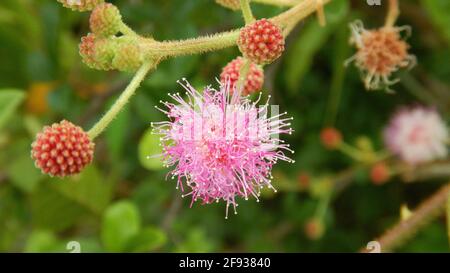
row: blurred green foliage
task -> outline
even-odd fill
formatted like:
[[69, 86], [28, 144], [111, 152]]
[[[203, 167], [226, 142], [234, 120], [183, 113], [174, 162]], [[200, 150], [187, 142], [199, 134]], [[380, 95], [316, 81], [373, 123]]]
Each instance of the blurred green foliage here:
[[[282, 59], [267, 67], [264, 93], [273, 95], [274, 102], [295, 118], [293, 125], [295, 133], [287, 139], [295, 149], [295, 164], [280, 163], [274, 170], [274, 184], [279, 193], [265, 192], [261, 202], [241, 200], [237, 215], [224, 220], [224, 203], [203, 206], [197, 203], [190, 208], [190, 200], [181, 198], [174, 181], [165, 181], [166, 170], [158, 159], [146, 156], [159, 154], [158, 139], [149, 133], [149, 123], [166, 119], [154, 107], [160, 99], [167, 99], [167, 93], [182, 89], [175, 81], [185, 76], [194, 86], [214, 85], [222, 66], [239, 54], [237, 47], [197, 56], [188, 56], [167, 60], [145, 81], [132, 101], [97, 142], [95, 164], [76, 177], [63, 180], [49, 178], [40, 174], [30, 158], [30, 145], [36, 133], [44, 125], [63, 119], [71, 120], [87, 129], [94, 124], [127, 83], [131, 75], [115, 72], [100, 72], [89, 69], [81, 62], [77, 50], [78, 40], [88, 32], [88, 13], [77, 13], [63, 8], [55, 0], [1, 0], [0, 5], [0, 197], [0, 251], [27, 252], [68, 252], [67, 242], [79, 241], [83, 252], [127, 251], [132, 252], [163, 251], [173, 252], [250, 251], [260, 252], [271, 251], [293, 252], [356, 251], [398, 220], [400, 205], [405, 204], [414, 207], [446, 181], [436, 180], [408, 185], [397, 179], [383, 186], [370, 184], [366, 168], [357, 168], [347, 187], [331, 200], [322, 194], [340, 171], [352, 165], [352, 161], [338, 153], [325, 150], [320, 144], [318, 134], [325, 125], [334, 125], [342, 131], [346, 140], [351, 142], [361, 135], [368, 135], [378, 149], [382, 147], [380, 133], [389, 116], [398, 105], [420, 103], [435, 105], [447, 119], [450, 108], [450, 2], [446, 0], [401, 1], [402, 13], [399, 24], [411, 25], [413, 34], [409, 41], [420, 64], [410, 72], [401, 73], [402, 83], [395, 85], [396, 95], [365, 91], [357, 70], [351, 66], [345, 68], [342, 63], [353, 54], [349, 44], [349, 22], [360, 18], [369, 29], [382, 25], [385, 14], [384, 6], [367, 6], [365, 1], [336, 0], [326, 8], [328, 25], [321, 28], [314, 15], [301, 23], [287, 39], [287, 49]], [[235, 28], [243, 24], [241, 16], [217, 5], [211, 0], [177, 0], [131, 1], [110, 1], [119, 7], [126, 22], [140, 33], [162, 40], [187, 38]], [[440, 218], [421, 232], [399, 251], [449, 251], [444, 218]], [[319, 212], [323, 216], [324, 234], [319, 239], [311, 240], [311, 226], [307, 222]], [[256, 17], [269, 17], [277, 14], [284, 9], [253, 4]], [[309, 174], [312, 191], [303, 190], [299, 177], [303, 173]]]

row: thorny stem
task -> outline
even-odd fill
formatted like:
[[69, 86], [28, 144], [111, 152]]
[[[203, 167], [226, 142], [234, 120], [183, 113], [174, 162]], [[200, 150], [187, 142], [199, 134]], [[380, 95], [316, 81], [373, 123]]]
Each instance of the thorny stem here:
[[399, 5], [398, 0], [389, 0], [389, 3], [387, 15], [385, 23], [385, 27], [393, 27], [398, 17], [400, 12], [399, 9]]
[[256, 20], [255, 19], [252, 12], [250, 5], [250, 1], [248, 0], [240, 0], [240, 4], [242, 13], [246, 24], [249, 24]]
[[133, 78], [130, 83], [116, 101], [100, 120], [89, 130], [88, 134], [91, 140], [95, 139], [111, 122], [117, 115], [126, 104], [144, 79], [147, 74], [151, 69], [156, 67], [157, 62], [151, 61], [146, 61], [137, 72]]
[[[382, 252], [387, 252], [392, 251], [401, 245], [428, 223], [440, 215], [449, 197], [450, 191], [450, 182], [439, 190], [428, 199], [421, 203], [417, 209], [413, 212], [411, 216], [404, 220], [401, 220], [392, 228], [375, 240], [380, 243]], [[367, 249], [363, 248], [359, 252], [367, 252]]]

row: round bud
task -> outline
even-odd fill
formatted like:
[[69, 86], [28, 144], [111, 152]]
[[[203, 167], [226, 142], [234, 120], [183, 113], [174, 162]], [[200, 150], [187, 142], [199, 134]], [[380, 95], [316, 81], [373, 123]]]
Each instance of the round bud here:
[[316, 218], [313, 218], [308, 220], [304, 227], [304, 231], [307, 237], [311, 240], [318, 240], [318, 239], [322, 238], [323, 235], [325, 231], [325, 227], [323, 223], [323, 222]]
[[336, 129], [331, 127], [327, 127], [322, 130], [320, 134], [320, 138], [322, 143], [326, 148], [331, 149], [336, 149], [342, 142], [342, 136], [340, 132]]
[[92, 32], [99, 37], [106, 37], [111, 36], [116, 34], [120, 31], [120, 27], [122, 22], [121, 14], [117, 7], [109, 3], [104, 3], [97, 6], [92, 12], [90, 18], [90, 27]]
[[383, 162], [379, 162], [377, 163], [371, 167], [370, 172], [370, 178], [372, 182], [376, 185], [380, 185], [386, 182], [390, 179], [390, 171], [388, 166]]
[[112, 62], [114, 55], [114, 41], [107, 39], [101, 38], [97, 38], [95, 34], [90, 33], [86, 36], [81, 38], [81, 42], [79, 46], [79, 51], [83, 61], [85, 64], [94, 69], [103, 70], [112, 70]]
[[55, 123], [51, 126], [45, 126], [42, 132], [38, 133], [36, 139], [32, 144], [31, 158], [35, 161], [35, 166], [40, 169], [44, 173], [53, 176], [63, 177], [80, 173], [84, 168], [92, 162], [93, 158], [95, 144], [90, 139], [87, 133], [81, 128], [65, 120], [59, 123]]
[[[229, 83], [231, 90], [235, 89], [238, 82], [241, 68], [244, 63], [244, 59], [242, 57], [238, 57], [230, 62], [224, 67], [220, 76], [222, 85]], [[251, 63], [244, 85], [243, 92], [244, 95], [250, 94], [260, 90], [262, 88], [264, 80], [264, 72], [262, 68], [255, 64]]]
[[270, 63], [279, 58], [284, 50], [285, 41], [281, 29], [270, 21], [266, 19], [261, 19], [250, 24], [241, 29], [239, 37], [237, 42], [240, 50], [245, 57], [257, 64], [265, 64]]
[[115, 53], [112, 64], [114, 68], [123, 71], [134, 71], [138, 69], [143, 63], [144, 58], [140, 48], [136, 39], [125, 38], [118, 40], [116, 48]]

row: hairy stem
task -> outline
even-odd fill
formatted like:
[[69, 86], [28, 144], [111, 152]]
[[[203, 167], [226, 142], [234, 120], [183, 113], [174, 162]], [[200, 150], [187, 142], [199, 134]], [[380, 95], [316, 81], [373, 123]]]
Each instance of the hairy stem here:
[[130, 83], [116, 101], [111, 107], [97, 123], [89, 130], [88, 134], [91, 140], [95, 139], [100, 133], [106, 129], [106, 128], [128, 102], [130, 98], [135, 92], [142, 82], [149, 71], [157, 65], [157, 62], [152, 61], [148, 61], [142, 65], [133, 78]]
[[[235, 46], [239, 35], [240, 29], [236, 29], [231, 31], [216, 34], [209, 36], [188, 39], [177, 41], [156, 41], [153, 39], [145, 38], [141, 38], [141, 45], [147, 56], [151, 56], [153, 58], [164, 58], [185, 55], [198, 54], [223, 49], [228, 47]], [[279, 25], [283, 28], [290, 25], [292, 27], [301, 20], [308, 16], [316, 11], [316, 0], [304, 0], [290, 9], [271, 19], [275, 23]], [[328, 3], [332, 0], [322, 0], [324, 5]]]
[[145, 51], [148, 56], [163, 58], [176, 56], [197, 54], [223, 49], [231, 46], [235, 46], [239, 35], [239, 30], [233, 30], [235, 31], [221, 33], [209, 36], [177, 41], [167, 41], [159, 42], [154, 40], [142, 39], [142, 45]]
[[[444, 186], [429, 198], [419, 205], [419, 207], [413, 212], [411, 216], [404, 220], [401, 220], [392, 228], [375, 240], [380, 243], [382, 252], [387, 252], [392, 251], [403, 244], [405, 242], [429, 222], [439, 216], [446, 204], [450, 193], [450, 183]], [[368, 252], [365, 248], [360, 251], [363, 252]]]
[[389, 3], [388, 10], [385, 22], [385, 27], [393, 27], [400, 13], [398, 0], [389, 0]]
[[120, 32], [122, 32], [122, 34], [127, 35], [135, 36], [137, 35], [129, 26], [122, 22], [122, 24], [120, 26]]
[[250, 5], [250, 1], [248, 0], [240, 0], [240, 4], [242, 13], [246, 24], [249, 24], [256, 20], [255, 19], [252, 12]]

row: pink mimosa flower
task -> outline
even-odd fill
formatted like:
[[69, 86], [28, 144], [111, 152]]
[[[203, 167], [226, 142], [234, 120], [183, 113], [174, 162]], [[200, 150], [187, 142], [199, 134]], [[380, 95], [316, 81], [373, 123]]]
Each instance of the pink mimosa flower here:
[[449, 136], [446, 125], [437, 112], [433, 109], [422, 107], [416, 107], [412, 108], [403, 108], [394, 115], [384, 133], [385, 142], [389, 150], [406, 162], [413, 165], [426, 162], [445, 157], [447, 156], [448, 150], [446, 144]]
[[170, 121], [151, 123], [155, 133], [162, 135], [161, 142], [163, 149], [162, 156], [166, 165], [175, 167], [169, 174], [173, 179], [177, 178], [177, 188], [188, 192], [182, 196], [192, 196], [191, 206], [196, 200], [201, 200], [204, 205], [216, 201], [223, 200], [227, 203], [226, 210], [226, 219], [228, 214], [228, 207], [232, 205], [236, 214], [237, 197], [241, 197], [247, 200], [251, 195], [259, 201], [260, 190], [265, 187], [275, 190], [271, 184], [271, 169], [278, 160], [293, 162], [290, 158], [285, 155], [284, 151], [294, 152], [278, 138], [278, 134], [292, 134], [289, 121], [293, 118], [286, 118], [284, 113], [268, 116], [269, 105], [268, 101], [260, 107], [256, 106], [261, 97], [255, 102], [251, 102], [247, 97], [243, 97], [237, 92], [230, 91], [230, 84], [222, 85], [218, 91], [207, 86], [201, 94], [188, 83], [182, 84], [186, 91], [186, 99], [182, 98], [179, 93], [169, 95], [176, 103], [162, 102], [168, 110], [159, 109], [169, 117]]

